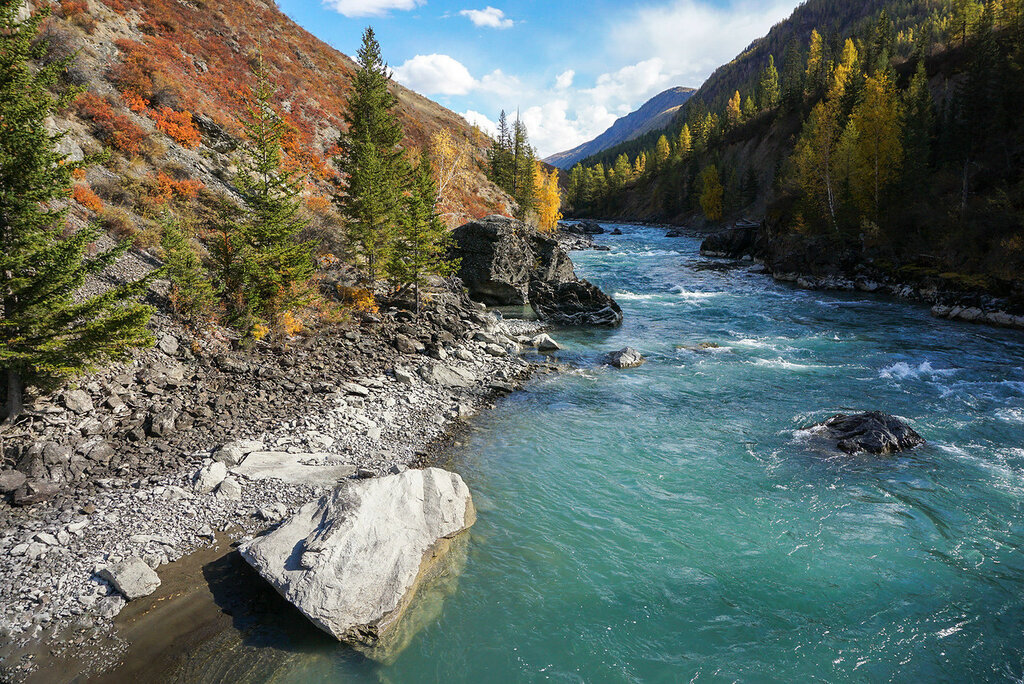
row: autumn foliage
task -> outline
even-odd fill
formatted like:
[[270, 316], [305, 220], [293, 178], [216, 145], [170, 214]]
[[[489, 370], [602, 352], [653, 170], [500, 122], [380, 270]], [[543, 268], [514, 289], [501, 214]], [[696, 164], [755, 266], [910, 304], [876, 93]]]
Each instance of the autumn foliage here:
[[138, 154], [141, 150], [147, 134], [133, 122], [128, 116], [115, 112], [110, 103], [106, 100], [92, 93], [85, 93], [77, 101], [78, 112], [81, 116], [92, 123], [95, 135], [101, 140], [118, 150], [130, 155]]
[[81, 184], [77, 184], [73, 186], [72, 194], [75, 201], [82, 206], [95, 213], [99, 213], [103, 208], [103, 202], [87, 185]]

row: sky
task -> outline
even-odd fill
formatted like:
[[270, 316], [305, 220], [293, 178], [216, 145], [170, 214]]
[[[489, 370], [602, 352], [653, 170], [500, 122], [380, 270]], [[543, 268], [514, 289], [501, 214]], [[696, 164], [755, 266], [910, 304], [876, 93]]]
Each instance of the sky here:
[[572, 148], [599, 135], [618, 118], [634, 110], [655, 94], [674, 86], [699, 87], [711, 73], [792, 12], [800, 0], [650, 0], [643, 2], [604, 0], [334, 0], [279, 0], [278, 5], [287, 15], [322, 40], [352, 57], [356, 54], [364, 27], [372, 25], [396, 80], [456, 112], [491, 133], [502, 108], [514, 117], [517, 110], [528, 129], [531, 141], [542, 157]]

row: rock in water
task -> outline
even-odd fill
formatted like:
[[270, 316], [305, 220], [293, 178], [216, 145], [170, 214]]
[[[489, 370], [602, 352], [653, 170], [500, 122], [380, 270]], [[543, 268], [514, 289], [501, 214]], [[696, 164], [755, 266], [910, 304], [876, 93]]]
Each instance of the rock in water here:
[[908, 425], [894, 416], [879, 412], [868, 412], [853, 415], [839, 414], [812, 427], [825, 432], [829, 438], [837, 440], [837, 447], [848, 454], [863, 451], [879, 455], [889, 454], [913, 448], [925, 443], [925, 439]]
[[493, 306], [519, 306], [529, 303], [542, 319], [565, 325], [620, 325], [622, 312], [612, 298], [590, 283], [576, 277], [571, 260], [555, 239], [541, 234], [520, 221], [500, 216], [490, 216], [484, 219], [465, 224], [453, 232], [455, 247], [452, 254], [460, 259], [460, 277], [474, 299]]
[[739, 258], [749, 253], [754, 246], [757, 236], [758, 224], [751, 222], [740, 221], [734, 226], [709, 236], [702, 242], [700, 253], [705, 256], [732, 258]]
[[460, 476], [434, 467], [377, 478], [348, 481], [317, 502], [305, 505], [276, 529], [239, 547], [241, 555], [282, 595], [319, 627], [339, 640], [368, 647], [378, 646], [396, 626], [412, 601], [419, 584], [441, 558], [453, 539], [475, 522], [475, 511], [469, 491]]
[[645, 360], [641, 353], [635, 349], [628, 347], [621, 350], [609, 353], [605, 357], [605, 362], [617, 368], [632, 368], [637, 367], [643, 364]]
[[109, 582], [129, 601], [149, 595], [159, 587], [161, 582], [155, 571], [141, 559], [133, 556], [102, 569], [99, 573], [101, 577]]
[[585, 279], [555, 284], [541, 281], [532, 281], [530, 288], [530, 303], [538, 315], [543, 319], [559, 325], [573, 326], [578, 325], [604, 326], [615, 327], [621, 325], [623, 318], [622, 310], [614, 299]]
[[547, 334], [540, 334], [531, 340], [531, 344], [541, 352], [549, 352], [561, 350], [561, 346]]

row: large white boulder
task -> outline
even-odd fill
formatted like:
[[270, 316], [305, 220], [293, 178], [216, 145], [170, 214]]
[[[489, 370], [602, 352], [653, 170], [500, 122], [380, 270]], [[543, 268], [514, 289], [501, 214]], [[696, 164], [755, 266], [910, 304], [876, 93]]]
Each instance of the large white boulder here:
[[475, 512], [469, 490], [459, 475], [433, 467], [372, 479], [348, 481], [318, 501], [307, 504], [274, 530], [239, 547], [240, 553], [282, 595], [319, 627], [339, 640], [372, 648], [388, 638], [411, 603], [421, 580], [433, 575], [432, 568], [442, 560], [453, 539], [475, 522]]
[[261, 480], [274, 479], [294, 484], [300, 484], [332, 486], [356, 473], [356, 467], [342, 463], [337, 456], [327, 453], [297, 453], [257, 451], [249, 454], [240, 464], [230, 469], [230, 473], [252, 480]]

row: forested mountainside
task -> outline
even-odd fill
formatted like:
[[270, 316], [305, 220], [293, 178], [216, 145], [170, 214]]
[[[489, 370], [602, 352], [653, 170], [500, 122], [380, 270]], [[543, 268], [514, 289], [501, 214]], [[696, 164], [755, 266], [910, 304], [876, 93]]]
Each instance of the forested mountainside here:
[[682, 87], [673, 87], [662, 92], [650, 99], [635, 111], [617, 120], [599, 136], [570, 150], [554, 154], [543, 161], [562, 169], [568, 169], [582, 160], [595, 155], [613, 146], [633, 139], [653, 130], [659, 130], [671, 125], [680, 108], [695, 92], [694, 88]]
[[719, 69], [690, 101], [672, 129], [607, 152], [571, 170], [567, 200], [572, 213], [683, 222], [765, 217], [768, 237], [799, 255], [807, 268], [814, 262], [842, 259], [850, 269], [866, 261], [907, 278], [935, 277], [950, 285], [1007, 295], [1019, 290], [1024, 266], [1024, 121], [1024, 3], [1019, 0], [934, 0], [852, 3], [818, 0], [806, 3], [733, 62]]
[[[155, 220], [164, 213], [196, 218], [216, 202], [216, 194], [232, 190], [254, 64], [262, 59], [273, 92], [270, 104], [282, 113], [289, 130], [282, 141], [287, 162], [304, 175], [303, 210], [313, 217], [318, 236], [331, 244], [339, 218], [326, 198], [338, 175], [329, 158], [335, 153], [355, 66], [353, 61], [300, 28], [270, 2], [231, 0], [178, 1], [174, 0], [64, 0], [54, 6], [41, 35], [48, 43], [47, 62], [72, 56], [73, 62], [61, 78], [85, 92], [55, 120], [56, 128], [70, 131], [62, 144], [72, 158], [106, 149], [111, 155], [102, 165], [92, 167], [75, 188], [78, 220], [96, 217], [117, 237], [130, 236], [143, 248], [159, 239]], [[508, 197], [486, 179], [481, 166], [489, 141], [459, 116], [397, 84], [392, 84], [408, 150], [427, 147], [433, 134], [446, 129], [471, 161], [459, 183], [452, 183], [442, 210], [453, 224], [470, 217], [512, 212]]]

